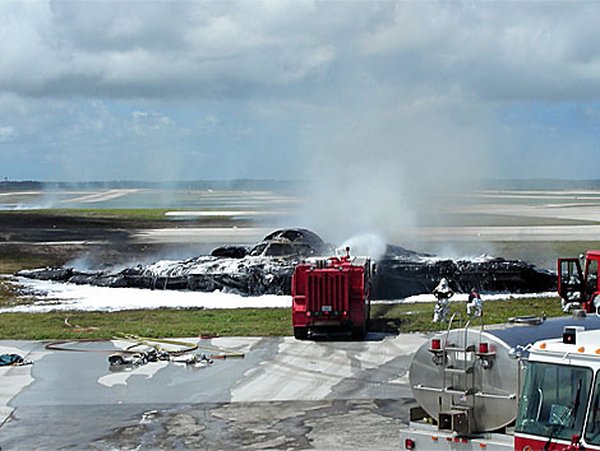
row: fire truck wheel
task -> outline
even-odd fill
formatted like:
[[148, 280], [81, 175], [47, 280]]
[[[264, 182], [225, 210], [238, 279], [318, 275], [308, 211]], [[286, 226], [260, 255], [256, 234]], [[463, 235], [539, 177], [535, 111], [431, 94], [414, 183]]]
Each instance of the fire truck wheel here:
[[306, 327], [294, 327], [294, 337], [299, 340], [304, 340], [308, 338], [308, 328]]
[[366, 326], [362, 326], [361, 328], [360, 326], [352, 329], [352, 338], [361, 340], [365, 338], [366, 336], [367, 331], [366, 330]]

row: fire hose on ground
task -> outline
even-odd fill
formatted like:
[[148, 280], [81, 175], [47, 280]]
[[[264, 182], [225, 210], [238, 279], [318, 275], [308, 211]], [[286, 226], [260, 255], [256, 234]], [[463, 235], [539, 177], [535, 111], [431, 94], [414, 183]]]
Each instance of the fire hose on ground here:
[[[85, 349], [75, 346], [77, 344], [109, 341], [105, 339], [60, 340], [51, 342], [45, 345], [46, 349], [55, 351], [109, 353], [108, 362], [111, 367], [128, 366], [139, 366], [150, 362], [169, 361], [176, 363], [211, 365], [216, 359], [223, 360], [233, 358], [245, 358], [245, 353], [208, 345], [195, 344], [180, 340], [154, 338], [125, 334], [113, 337], [113, 340], [128, 340], [134, 342], [122, 350], [108, 349]], [[167, 349], [163, 345], [176, 346], [180, 349]], [[198, 350], [208, 351], [207, 353], [191, 354]], [[143, 346], [147, 349], [136, 349]]]

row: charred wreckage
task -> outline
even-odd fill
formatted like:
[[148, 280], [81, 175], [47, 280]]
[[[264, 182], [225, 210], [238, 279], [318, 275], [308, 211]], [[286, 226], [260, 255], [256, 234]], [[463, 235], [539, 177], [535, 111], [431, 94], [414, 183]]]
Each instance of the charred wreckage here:
[[[296, 266], [308, 257], [333, 255], [335, 247], [324, 242], [315, 232], [304, 229], [281, 229], [271, 233], [253, 247], [227, 246], [214, 249], [210, 254], [181, 261], [163, 260], [147, 265], [138, 265], [118, 271], [103, 270], [93, 271], [81, 271], [69, 266], [18, 271], [17, 276], [28, 278], [99, 286], [175, 290], [186, 290], [210, 292], [217, 290], [249, 296], [268, 294], [290, 294], [292, 275]], [[456, 292], [467, 292], [473, 288], [485, 292], [531, 293], [556, 290], [556, 275], [549, 271], [540, 269], [524, 261], [485, 256], [475, 259], [452, 260], [415, 252], [395, 245], [387, 245], [386, 252], [377, 262], [377, 271], [373, 280], [372, 299], [386, 300], [397, 299], [419, 294], [430, 293], [442, 277], [447, 278]]]

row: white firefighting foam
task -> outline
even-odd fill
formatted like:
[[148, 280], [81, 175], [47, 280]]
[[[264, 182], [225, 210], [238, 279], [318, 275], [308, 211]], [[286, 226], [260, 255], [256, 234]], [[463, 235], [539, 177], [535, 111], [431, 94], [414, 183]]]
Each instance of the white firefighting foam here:
[[[114, 311], [139, 309], [184, 308], [227, 309], [244, 308], [291, 308], [291, 296], [283, 295], [241, 296], [237, 294], [216, 291], [210, 293], [195, 291], [157, 290], [130, 288], [114, 288], [71, 284], [22, 278], [18, 278], [18, 283], [28, 292], [35, 293], [36, 302], [0, 309], [0, 313], [7, 312], [24, 312], [37, 313], [53, 311]], [[515, 294], [508, 293], [482, 294], [484, 300], [502, 300], [539, 297], [557, 297], [555, 292]], [[373, 301], [373, 304], [429, 302], [435, 302], [433, 294], [422, 294], [401, 299], [386, 301]], [[456, 294], [450, 302], [466, 302], [468, 294]]]
[[253, 297], [245, 297], [235, 294], [215, 291], [211, 293], [194, 291], [156, 290], [132, 288], [114, 288], [83, 285], [19, 278], [17, 282], [28, 291], [34, 292], [37, 299], [33, 304], [21, 305], [0, 309], [0, 312], [45, 312], [58, 310], [101, 311], [112, 311], [142, 309], [175, 308], [199, 308], [216, 309], [251, 308], [291, 307], [291, 296], [268, 295]]

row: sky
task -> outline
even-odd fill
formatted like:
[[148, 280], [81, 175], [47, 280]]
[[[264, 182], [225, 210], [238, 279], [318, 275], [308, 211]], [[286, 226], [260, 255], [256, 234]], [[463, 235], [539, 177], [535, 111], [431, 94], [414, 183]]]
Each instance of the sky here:
[[[53, 181], [251, 179], [307, 180], [350, 201], [368, 202], [375, 195], [402, 208], [402, 193], [436, 190], [482, 178], [598, 178], [600, 110], [600, 1], [305, 1], [301, 0], [147, 1], [103, 1], [3, 0], [0, 4], [0, 175], [1, 179]], [[360, 190], [340, 190], [340, 186], [360, 186]]]

